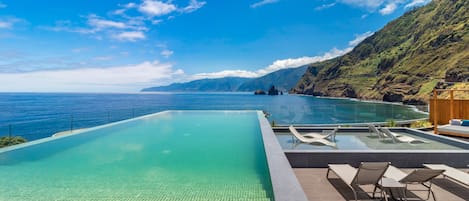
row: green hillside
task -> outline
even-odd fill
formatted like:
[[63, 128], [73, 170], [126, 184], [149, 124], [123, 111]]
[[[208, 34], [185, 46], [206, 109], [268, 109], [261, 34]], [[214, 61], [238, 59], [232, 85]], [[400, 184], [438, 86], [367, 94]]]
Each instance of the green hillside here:
[[268, 91], [271, 85], [274, 85], [278, 90], [283, 91], [288, 91], [292, 89], [305, 72], [308, 66], [301, 66], [303, 67], [285, 69], [279, 70], [268, 74], [258, 78], [249, 80], [243, 83], [238, 89], [238, 91], [254, 91], [259, 89], [261, 90]]
[[166, 86], [161, 86], [142, 89], [141, 91], [145, 92], [158, 91], [183, 92], [233, 92], [237, 90], [241, 84], [250, 79], [251, 78], [229, 77], [224, 78], [195, 80], [190, 82], [182, 83], [174, 83], [170, 85]]
[[399, 18], [389, 23], [379, 31], [362, 42], [346, 55], [330, 60], [311, 65], [292, 91], [294, 93], [341, 97], [348, 97], [410, 103], [422, 103], [427, 102], [429, 94], [438, 82], [445, 80], [449, 82], [458, 82], [469, 81], [469, 0], [435, 0], [425, 6], [408, 12]]
[[302, 67], [284, 69], [273, 72], [257, 78], [226, 77], [225, 78], [207, 79], [196, 80], [183, 83], [175, 83], [165, 86], [159, 86], [142, 89], [143, 92], [159, 91], [168, 92], [252, 92], [259, 89], [267, 91], [273, 84], [278, 89], [282, 91], [287, 91], [293, 88], [305, 72], [308, 66], [300, 66]]

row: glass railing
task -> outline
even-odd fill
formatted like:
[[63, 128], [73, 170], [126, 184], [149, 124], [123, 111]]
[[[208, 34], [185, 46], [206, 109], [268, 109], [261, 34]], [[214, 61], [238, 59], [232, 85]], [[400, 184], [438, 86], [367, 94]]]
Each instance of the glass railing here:
[[[359, 123], [374, 122], [403, 121], [415, 119], [423, 119], [429, 116], [425, 113], [417, 112], [412, 108], [400, 105], [376, 104], [337, 104], [333, 105], [327, 104], [306, 105], [284, 104], [275, 105], [255, 104], [248, 105], [212, 105], [204, 107], [193, 107], [181, 108], [185, 110], [262, 110], [269, 114], [268, 117], [269, 121], [277, 125], [287, 125], [291, 124], [300, 125], [338, 124], [345, 125], [353, 125]], [[149, 114], [166, 110], [175, 110], [179, 108], [163, 107], [154, 107], [152, 108], [134, 108], [115, 110], [95, 112], [54, 115], [52, 118], [42, 118], [35, 120], [8, 122], [2, 122], [0, 125], [0, 136], [21, 136], [25, 138], [29, 141], [49, 137], [57, 133], [75, 131], [79, 129], [88, 128]]]

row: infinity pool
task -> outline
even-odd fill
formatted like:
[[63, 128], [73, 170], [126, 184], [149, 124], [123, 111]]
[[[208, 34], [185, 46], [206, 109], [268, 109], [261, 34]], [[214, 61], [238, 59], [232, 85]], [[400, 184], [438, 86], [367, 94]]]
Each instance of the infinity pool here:
[[272, 186], [259, 124], [257, 112], [252, 111], [170, 111], [156, 114], [105, 126], [74, 135], [58, 138], [50, 138], [39, 142], [34, 142], [21, 147], [0, 150], [0, 200], [177, 200], [273, 200]]

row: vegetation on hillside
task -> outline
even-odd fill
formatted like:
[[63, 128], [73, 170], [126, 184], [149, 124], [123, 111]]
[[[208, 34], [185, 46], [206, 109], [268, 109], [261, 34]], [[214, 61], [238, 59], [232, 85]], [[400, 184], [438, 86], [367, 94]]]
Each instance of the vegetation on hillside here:
[[[453, 98], [456, 99], [462, 99], [469, 100], [469, 87], [469, 82], [464, 82], [462, 83], [457, 83], [452, 86], [451, 86], [446, 89], [450, 89], [457, 90], [453, 92]], [[444, 92], [440, 94], [439, 93], [438, 98], [445, 99], [450, 99], [450, 93], [448, 92]], [[458, 90], [468, 90], [468, 91], [456, 91]]]
[[469, 1], [463, 0], [435, 0], [426, 6], [412, 10], [388, 24], [382, 29], [363, 41], [347, 54], [334, 59], [318, 63], [312, 64], [292, 92], [296, 93], [327, 96], [347, 97], [409, 103], [426, 103], [433, 88], [441, 81], [456, 82], [469, 81]]
[[27, 140], [22, 137], [18, 136], [3, 136], [5, 137], [0, 137], [0, 148], [13, 145], [20, 144], [26, 142]]

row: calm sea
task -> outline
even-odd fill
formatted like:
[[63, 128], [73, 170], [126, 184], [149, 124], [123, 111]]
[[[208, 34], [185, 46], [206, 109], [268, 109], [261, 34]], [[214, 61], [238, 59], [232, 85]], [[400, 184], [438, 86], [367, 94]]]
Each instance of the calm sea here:
[[269, 120], [279, 124], [321, 124], [375, 122], [383, 122], [391, 119], [398, 120], [424, 118], [428, 115], [417, 112], [412, 108], [400, 105], [355, 101], [344, 99], [331, 99], [292, 95], [272, 96], [257, 96], [250, 93], [147, 93], [125, 94], [96, 94], [74, 93], [0, 93], [0, 136], [9, 135], [19, 135], [31, 140], [47, 137], [55, 133], [66, 130], [90, 127], [143, 115], [166, 110], [264, 110], [270, 114]]

